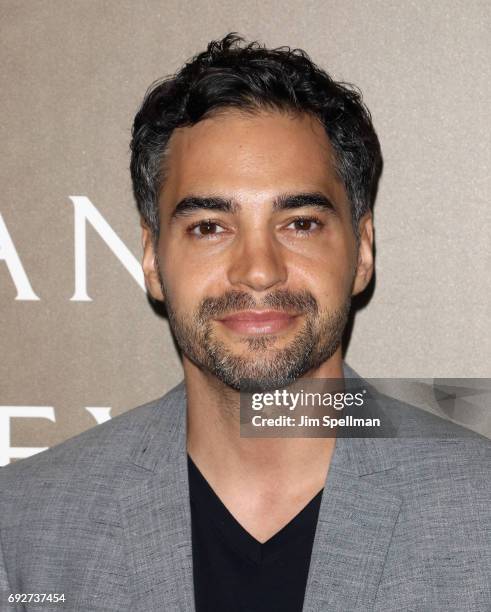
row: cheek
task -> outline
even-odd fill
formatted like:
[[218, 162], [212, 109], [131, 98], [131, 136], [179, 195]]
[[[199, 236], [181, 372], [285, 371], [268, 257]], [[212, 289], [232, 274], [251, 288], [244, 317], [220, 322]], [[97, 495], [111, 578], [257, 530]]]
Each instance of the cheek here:
[[296, 258], [290, 261], [291, 278], [295, 285], [300, 285], [310, 290], [323, 301], [329, 304], [336, 305], [345, 301], [347, 294], [350, 294], [354, 276], [354, 264], [355, 260], [354, 251], [349, 241], [340, 240], [335, 243], [325, 244], [323, 249], [318, 249], [314, 256]]
[[347, 296], [351, 294], [352, 275], [343, 262], [341, 266], [334, 266], [329, 262], [318, 262], [318, 265], [303, 271], [296, 276], [298, 280], [295, 285], [300, 286], [310, 291], [318, 299], [319, 305], [330, 309], [337, 308], [345, 303]]
[[199, 255], [191, 250], [167, 248], [162, 250], [160, 256], [162, 276], [168, 297], [175, 309], [186, 312], [193, 312], [201, 301], [206, 297], [219, 295], [227, 289], [224, 285], [224, 266], [215, 259]]

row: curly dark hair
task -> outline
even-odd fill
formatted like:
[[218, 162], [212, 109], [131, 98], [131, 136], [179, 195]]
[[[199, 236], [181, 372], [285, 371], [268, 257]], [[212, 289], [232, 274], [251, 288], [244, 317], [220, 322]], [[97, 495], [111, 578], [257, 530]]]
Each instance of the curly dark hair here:
[[368, 110], [362, 100], [361, 92], [353, 85], [335, 81], [324, 71], [315, 65], [304, 50], [285, 47], [269, 49], [257, 42], [246, 43], [243, 38], [231, 32], [221, 40], [209, 42], [206, 50], [192, 58], [174, 75], [156, 82], [150, 87], [134, 120], [131, 145], [131, 173], [134, 193], [139, 211], [152, 232], [154, 240], [158, 241], [159, 229], [158, 199], [165, 179], [164, 157], [169, 139], [176, 128], [191, 126], [208, 117], [216, 110], [231, 107], [250, 112], [273, 110], [310, 114], [321, 122], [335, 152], [337, 171], [350, 200], [353, 224], [356, 232], [359, 219], [372, 205], [382, 164], [380, 145]]

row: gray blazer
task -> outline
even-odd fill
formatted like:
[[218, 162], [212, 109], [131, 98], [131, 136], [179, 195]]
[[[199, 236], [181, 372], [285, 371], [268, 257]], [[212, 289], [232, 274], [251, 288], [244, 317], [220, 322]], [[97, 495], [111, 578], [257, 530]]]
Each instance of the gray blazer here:
[[[194, 612], [191, 538], [186, 449], [186, 392], [182, 383], [163, 397], [119, 416], [39, 455], [20, 461], [0, 470], [0, 610], [129, 611]], [[386, 439], [338, 437], [323, 496], [312, 554], [303, 612], [491, 611], [491, 556], [490, 441], [418, 410], [394, 402], [380, 408], [389, 415], [399, 437]], [[8, 604], [10, 593], [64, 593], [65, 604]]]

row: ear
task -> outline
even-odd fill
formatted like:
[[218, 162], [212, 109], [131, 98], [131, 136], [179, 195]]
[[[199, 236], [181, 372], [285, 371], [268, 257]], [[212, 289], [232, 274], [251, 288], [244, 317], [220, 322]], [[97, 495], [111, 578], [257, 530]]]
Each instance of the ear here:
[[143, 255], [142, 266], [147, 290], [153, 299], [160, 301], [164, 301], [164, 297], [161, 286], [158, 271], [156, 256], [154, 246], [152, 233], [150, 229], [142, 219], [141, 223], [142, 231], [142, 237]]
[[352, 295], [356, 295], [362, 292], [367, 286], [372, 278], [374, 267], [373, 245], [374, 235], [373, 220], [371, 210], [360, 219], [358, 227], [359, 229], [359, 240], [358, 255], [355, 278], [353, 284]]

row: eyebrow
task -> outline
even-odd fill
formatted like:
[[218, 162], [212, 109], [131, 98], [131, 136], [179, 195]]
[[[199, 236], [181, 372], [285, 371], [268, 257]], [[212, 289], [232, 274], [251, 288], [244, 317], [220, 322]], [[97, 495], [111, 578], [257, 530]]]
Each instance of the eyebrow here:
[[[215, 196], [206, 197], [194, 196], [189, 196], [180, 200], [172, 212], [171, 219], [175, 219], [189, 215], [198, 210], [210, 210], [230, 213], [234, 213], [240, 211], [240, 205], [232, 199]], [[337, 209], [329, 198], [323, 194], [318, 192], [303, 193], [283, 194], [275, 198], [273, 202], [273, 211], [277, 211], [295, 209], [306, 207], [313, 207], [325, 211], [333, 213], [337, 213]]]

